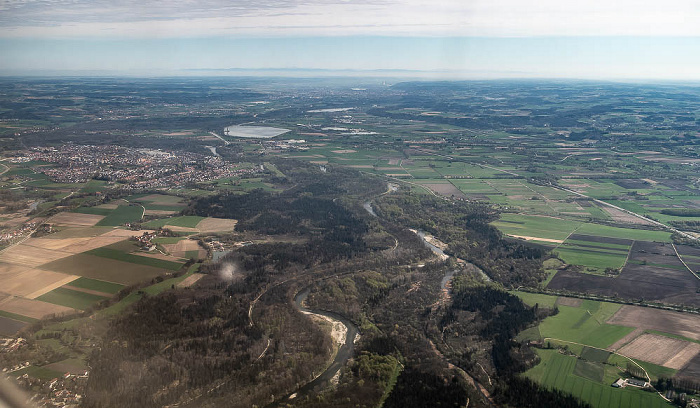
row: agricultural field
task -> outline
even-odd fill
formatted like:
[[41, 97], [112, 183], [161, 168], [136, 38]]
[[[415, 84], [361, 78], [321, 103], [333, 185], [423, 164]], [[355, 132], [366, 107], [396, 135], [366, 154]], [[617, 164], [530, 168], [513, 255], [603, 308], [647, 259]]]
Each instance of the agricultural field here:
[[697, 291], [700, 287], [700, 282], [680, 261], [676, 255], [671, 244], [660, 242], [635, 241], [630, 250], [628, 260], [618, 276], [614, 277], [599, 276], [578, 273], [569, 269], [560, 271], [556, 274], [547, 287], [553, 289], [562, 289], [620, 298], [700, 306], [700, 299], [697, 295]]
[[191, 228], [195, 229], [197, 226], [205, 217], [193, 216], [182, 216], [176, 217], [166, 218], [145, 223], [144, 226], [149, 228], [170, 227], [178, 227]]
[[96, 224], [98, 226], [120, 226], [130, 222], [136, 222], [142, 219], [144, 211], [141, 206], [129, 205], [120, 205], [115, 209], [110, 211], [108, 215]]
[[158, 215], [173, 214], [179, 212], [186, 207], [186, 203], [183, 198], [175, 196], [160, 194], [149, 194], [151, 195], [139, 196], [134, 196], [128, 197], [129, 201], [141, 204], [145, 209], [145, 215]]
[[647, 392], [631, 387], [623, 388], [614, 388], [609, 385], [618, 378], [620, 373], [617, 369], [609, 365], [583, 359], [579, 359], [574, 355], [564, 355], [555, 350], [542, 349], [537, 351], [541, 361], [537, 366], [527, 371], [524, 375], [548, 387], [568, 392], [597, 408], [636, 408], [640, 407], [657, 408], [674, 407], [655, 393]]
[[697, 338], [700, 334], [698, 316], [676, 312], [587, 300], [521, 292], [511, 292], [530, 305], [557, 306], [559, 313], [544, 320], [537, 326], [519, 333], [518, 340], [537, 340], [545, 347], [536, 350], [542, 361], [523, 374], [547, 386], [569, 392], [598, 407], [671, 406], [654, 393], [646, 392], [630, 387], [619, 389], [610, 386], [616, 379], [630, 376], [621, 369], [633, 361], [643, 367], [653, 381], [660, 377], [670, 378], [675, 375], [700, 369], [695, 362], [700, 360], [700, 344], [681, 337], [680, 333]]
[[188, 216], [178, 216], [151, 221], [144, 224], [144, 227], [151, 228], [159, 228], [163, 227], [183, 233], [199, 233], [226, 232], [234, 230], [237, 220], [210, 217]]
[[64, 287], [60, 287], [53, 290], [37, 298], [37, 299], [47, 303], [51, 303], [79, 310], [85, 310], [99, 301], [108, 299], [108, 297], [97, 295], [93, 293], [87, 293], [83, 291], [68, 289]]
[[[105, 204], [97, 207], [85, 207], [86, 212], [61, 212], [49, 218], [55, 232], [38, 238], [30, 238], [5, 250], [0, 259], [0, 276], [4, 284], [0, 291], [0, 315], [3, 319], [5, 332], [16, 327], [23, 327], [26, 323], [49, 315], [69, 313], [88, 308], [101, 300], [111, 298], [127, 285], [149, 280], [180, 269], [184, 262], [177, 257], [139, 251], [139, 247], [126, 239], [135, 235], [142, 235], [144, 231], [131, 231], [105, 226], [95, 226], [106, 216], [97, 213], [110, 214], [124, 208], [141, 208], [120, 206], [113, 204]], [[195, 258], [200, 255], [198, 250], [196, 254], [187, 253]]]

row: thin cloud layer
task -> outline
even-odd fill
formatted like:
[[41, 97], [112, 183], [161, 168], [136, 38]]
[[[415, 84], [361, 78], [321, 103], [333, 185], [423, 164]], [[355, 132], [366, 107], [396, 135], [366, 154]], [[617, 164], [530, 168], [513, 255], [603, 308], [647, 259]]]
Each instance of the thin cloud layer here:
[[585, 1], [559, 0], [524, 1], [520, 0], [351, 0], [192, 0], [170, 1], [140, 0], [111, 1], [107, 0], [0, 0], [0, 37], [81, 37], [176, 38], [214, 36], [289, 36], [381, 35], [394, 36], [620, 36], [700, 36], [700, 2], [693, 0], [646, 1], [642, 0], [589, 0]]

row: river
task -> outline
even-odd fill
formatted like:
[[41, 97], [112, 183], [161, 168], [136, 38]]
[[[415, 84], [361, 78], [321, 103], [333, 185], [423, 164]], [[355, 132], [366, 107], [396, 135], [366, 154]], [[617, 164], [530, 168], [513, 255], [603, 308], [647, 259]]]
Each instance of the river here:
[[294, 299], [294, 304], [296, 308], [302, 312], [328, 318], [335, 322], [339, 322], [346, 327], [347, 331], [344, 344], [340, 346], [331, 364], [319, 375], [296, 391], [278, 400], [267, 406], [268, 408], [277, 407], [284, 403], [296, 398], [304, 396], [312, 392], [320, 391], [339, 371], [353, 355], [355, 339], [359, 331], [356, 325], [341, 315], [332, 312], [308, 309], [302, 305], [311, 291], [307, 288], [298, 292]]

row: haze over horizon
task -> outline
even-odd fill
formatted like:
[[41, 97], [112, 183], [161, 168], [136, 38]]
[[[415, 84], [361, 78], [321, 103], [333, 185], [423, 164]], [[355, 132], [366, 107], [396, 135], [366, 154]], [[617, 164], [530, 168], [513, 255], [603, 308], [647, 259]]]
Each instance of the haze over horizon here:
[[542, 78], [700, 80], [700, 4], [691, 0], [649, 1], [590, 1], [583, 4], [545, 0], [532, 4], [515, 0], [479, 1], [374, 0], [346, 1], [338, 0], [234, 1], [212, 0], [188, 2], [55, 0], [13, 0], [0, 3], [0, 75], [247, 75], [278, 75], [282, 72], [304, 75], [303, 70], [317, 70], [313, 75], [377, 75], [391, 71], [393, 75], [444, 78]]

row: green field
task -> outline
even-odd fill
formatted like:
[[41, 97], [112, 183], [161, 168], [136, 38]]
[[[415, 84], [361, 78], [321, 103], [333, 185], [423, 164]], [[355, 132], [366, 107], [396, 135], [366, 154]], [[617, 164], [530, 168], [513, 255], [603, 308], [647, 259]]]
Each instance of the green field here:
[[581, 222], [549, 217], [521, 215], [517, 214], [502, 214], [500, 219], [491, 224], [495, 226], [505, 234], [534, 237], [549, 239], [564, 240], [582, 224]]
[[61, 287], [47, 293], [37, 298], [37, 300], [81, 310], [84, 310], [98, 302], [107, 298], [93, 294], [81, 292]]
[[113, 211], [112, 209], [96, 207], [81, 207], [74, 209], [72, 212], [85, 214], [89, 214], [107, 216]]
[[518, 291], [511, 291], [510, 293], [515, 295], [519, 297], [524, 303], [530, 306], [534, 306], [536, 304], [547, 307], [553, 308], [557, 299], [557, 296], [546, 295], [544, 294], [533, 293]]
[[128, 222], [133, 222], [140, 221], [144, 210], [139, 206], [128, 206], [120, 205], [115, 209], [110, 211], [107, 216], [96, 224], [96, 226], [120, 226]]
[[100, 257], [86, 253], [81, 253], [47, 263], [41, 266], [40, 269], [48, 270], [75, 275], [127, 285], [152, 279], [163, 274], [163, 269], [145, 265], [128, 263], [108, 258]]
[[50, 380], [56, 378], [61, 378], [64, 373], [53, 370], [47, 368], [34, 366], [30, 366], [20, 370], [12, 372], [12, 376], [19, 377], [25, 374], [27, 374], [32, 377], [41, 379], [46, 380]]
[[578, 265], [582, 265], [601, 272], [608, 268], [622, 268], [627, 258], [627, 253], [610, 253], [577, 247], [558, 247], [554, 252], [567, 264]]
[[[597, 408], [669, 408], [675, 406], [668, 403], [655, 393], [648, 392], [630, 387], [622, 389], [612, 387], [608, 383], [592, 380], [586, 377], [605, 378], [614, 378], [616, 373], [608, 376], [608, 371], [616, 371], [615, 368], [597, 363], [581, 362], [574, 356], [562, 355], [556, 350], [536, 350], [541, 359], [541, 363], [527, 371], [524, 375], [548, 387], [568, 392]], [[606, 374], [601, 377], [602, 369]]]
[[[558, 305], [559, 313], [542, 321], [538, 328], [539, 330], [540, 338], [552, 338], [602, 348], [607, 347], [633, 330], [633, 328], [607, 324], [605, 322], [622, 306], [619, 304], [582, 299], [581, 305], [577, 307]], [[543, 304], [553, 304], [558, 296], [553, 296], [520, 292], [511, 292], [530, 304], [534, 301]]]
[[588, 361], [601, 363], [605, 363], [608, 359], [611, 353], [607, 351], [595, 348], [588, 347], [584, 347], [580, 357]]
[[94, 249], [84, 253], [86, 254], [93, 255], [98, 257], [111, 259], [142, 265], [172, 270], [179, 270], [182, 265], [181, 263], [131, 254], [119, 250], [106, 247]]
[[192, 216], [181, 216], [179, 217], [174, 217], [151, 221], [144, 224], [144, 226], [151, 228], [156, 228], [168, 226], [174, 226], [190, 228], [196, 228], [197, 224], [202, 221], [206, 217]]
[[117, 293], [124, 288], [124, 285], [119, 284], [105, 281], [82, 277], [70, 282], [69, 286], [92, 290], [105, 293], [113, 294]]

